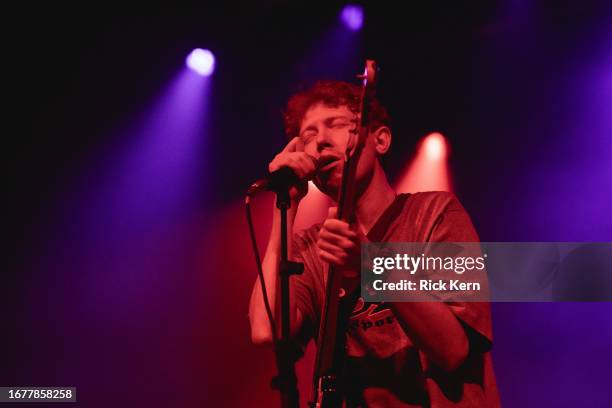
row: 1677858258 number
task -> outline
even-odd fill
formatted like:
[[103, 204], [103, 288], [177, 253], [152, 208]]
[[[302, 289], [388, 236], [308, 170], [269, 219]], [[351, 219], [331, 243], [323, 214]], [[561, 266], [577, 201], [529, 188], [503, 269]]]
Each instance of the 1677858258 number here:
[[76, 387], [0, 387], [0, 402], [34, 402], [44, 400], [49, 401], [76, 402]]

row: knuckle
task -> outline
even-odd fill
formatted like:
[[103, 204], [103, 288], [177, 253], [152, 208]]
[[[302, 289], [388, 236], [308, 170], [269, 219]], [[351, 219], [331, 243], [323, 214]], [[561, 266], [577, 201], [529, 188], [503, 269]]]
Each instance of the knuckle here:
[[337, 231], [338, 229], [338, 225], [337, 222], [339, 221], [334, 218], [328, 218], [325, 223], [327, 228], [331, 230]]

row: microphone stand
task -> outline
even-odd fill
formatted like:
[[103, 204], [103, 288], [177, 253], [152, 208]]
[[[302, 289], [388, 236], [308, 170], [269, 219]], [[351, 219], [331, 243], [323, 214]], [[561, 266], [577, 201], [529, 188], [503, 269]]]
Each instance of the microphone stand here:
[[272, 388], [281, 391], [281, 407], [286, 408], [299, 408], [299, 396], [297, 386], [297, 378], [295, 372], [295, 364], [298, 354], [295, 346], [291, 339], [290, 324], [290, 303], [289, 280], [291, 275], [303, 273], [303, 263], [288, 261], [288, 238], [287, 211], [290, 207], [289, 187], [277, 189], [276, 194], [276, 206], [280, 210], [281, 222], [281, 254], [279, 267], [281, 299], [281, 336], [275, 347], [275, 352], [278, 375], [272, 379]]

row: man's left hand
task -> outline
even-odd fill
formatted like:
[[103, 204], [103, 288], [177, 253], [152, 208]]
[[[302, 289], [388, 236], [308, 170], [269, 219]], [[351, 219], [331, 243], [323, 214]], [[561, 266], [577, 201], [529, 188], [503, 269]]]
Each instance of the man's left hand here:
[[319, 255], [322, 260], [338, 267], [342, 272], [345, 277], [359, 277], [361, 258], [360, 259], [361, 241], [365, 238], [346, 222], [336, 218], [337, 210], [336, 206], [329, 209], [328, 215], [319, 232], [319, 237], [317, 244], [319, 251]]

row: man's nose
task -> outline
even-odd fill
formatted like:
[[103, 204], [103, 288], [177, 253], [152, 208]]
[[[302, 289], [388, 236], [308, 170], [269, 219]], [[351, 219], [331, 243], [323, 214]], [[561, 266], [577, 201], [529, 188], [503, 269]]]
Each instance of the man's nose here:
[[323, 128], [317, 133], [316, 140], [317, 151], [320, 153], [326, 148], [328, 148], [332, 146], [332, 144], [330, 138], [330, 133], [327, 128]]

